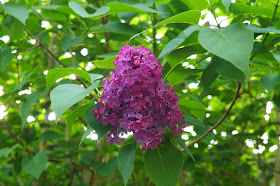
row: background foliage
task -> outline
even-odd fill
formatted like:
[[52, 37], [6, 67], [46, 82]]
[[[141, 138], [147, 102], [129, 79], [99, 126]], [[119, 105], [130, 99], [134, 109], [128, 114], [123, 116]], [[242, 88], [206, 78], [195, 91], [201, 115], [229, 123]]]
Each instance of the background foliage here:
[[[45, 1], [1, 0], [0, 9], [0, 47], [0, 139], [0, 185], [123, 185], [213, 185], [280, 185], [280, 151], [279, 136], [280, 78], [279, 71], [280, 53], [279, 49], [280, 17], [279, 0], [201, 0], [149, 0], [145, 1], [127, 0], [81, 1], [51, 0]], [[177, 139], [166, 135], [164, 144], [155, 150], [141, 151], [130, 135], [120, 146], [113, 145], [109, 146], [103, 136], [110, 128], [96, 121], [91, 110], [102, 93], [101, 78], [105, 76], [115, 67], [112, 63], [117, 52], [126, 44], [150, 48], [164, 67], [163, 76], [166, 83], [170, 83], [179, 97], [180, 108], [186, 117], [185, 122], [189, 125]], [[206, 132], [207, 136], [201, 140], [197, 139]], [[225, 120], [218, 121], [224, 115]], [[228, 110], [230, 103], [233, 108]], [[240, 93], [238, 87], [242, 85]]]

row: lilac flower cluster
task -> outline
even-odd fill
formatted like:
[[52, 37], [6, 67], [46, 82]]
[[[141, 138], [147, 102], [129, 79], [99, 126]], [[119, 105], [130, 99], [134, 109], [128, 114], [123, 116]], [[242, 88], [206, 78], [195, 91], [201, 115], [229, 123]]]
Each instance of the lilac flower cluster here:
[[150, 50], [142, 46], [140, 48], [136, 48], [133, 46], [126, 45], [118, 54], [114, 63], [117, 67], [110, 73], [109, 77], [104, 78], [102, 86], [104, 89], [101, 98], [98, 102], [98, 107], [93, 110], [94, 116], [105, 125], [111, 124], [114, 128], [104, 136], [108, 138], [108, 144], [119, 144], [119, 140], [123, 141], [122, 134], [129, 132], [133, 132], [136, 143], [141, 142], [141, 149], [145, 150], [149, 148], [154, 149], [164, 140], [162, 134], [170, 128], [175, 136], [182, 132], [182, 128], [186, 127], [186, 124], [181, 124], [181, 119], [184, 119], [183, 113], [179, 111], [178, 98], [173, 89], [170, 89], [170, 85], [164, 84], [164, 81], [161, 79], [162, 75], [162, 67], [155, 58], [155, 54], [150, 54]]

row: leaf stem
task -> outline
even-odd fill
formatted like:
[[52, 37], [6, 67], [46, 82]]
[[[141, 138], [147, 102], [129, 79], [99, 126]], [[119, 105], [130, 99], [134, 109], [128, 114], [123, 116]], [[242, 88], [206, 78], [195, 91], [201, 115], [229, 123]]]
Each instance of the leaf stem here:
[[232, 102], [231, 103], [229, 107], [224, 114], [219, 120], [216, 124], [203, 134], [202, 136], [195, 140], [187, 146], [189, 147], [193, 146], [196, 142], [197, 143], [203, 139], [215, 129], [222, 123], [230, 112], [238, 98], [240, 97], [240, 90], [242, 85], [239, 81], [238, 84], [237, 90], [234, 97]]
[[132, 173], [132, 178], [134, 186], [137, 186], [136, 175], [134, 169]]

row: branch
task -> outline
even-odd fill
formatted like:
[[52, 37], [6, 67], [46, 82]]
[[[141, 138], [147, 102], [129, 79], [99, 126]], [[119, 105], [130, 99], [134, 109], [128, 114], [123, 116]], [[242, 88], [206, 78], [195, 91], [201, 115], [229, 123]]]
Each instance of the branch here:
[[238, 84], [237, 90], [235, 94], [234, 98], [231, 104], [224, 114], [216, 124], [211, 128], [207, 131], [200, 137], [188, 145], [188, 147], [190, 147], [194, 145], [196, 143], [197, 143], [203, 139], [210, 133], [220, 125], [225, 119], [230, 112], [235, 103], [240, 96], [240, 94], [239, 93], [242, 85], [239, 81]]
[[[59, 60], [57, 56], [51, 51], [43, 44], [31, 33], [26, 29], [24, 29], [27, 34], [36, 40], [36, 42], [38, 42], [40, 47], [44, 48], [51, 56], [53, 59], [65, 68], [67, 68], [67, 66]], [[85, 87], [83, 88], [87, 88], [87, 87], [80, 79], [76, 79]], [[91, 98], [93, 98], [93, 97], [90, 93]]]
[[134, 169], [132, 173], [132, 178], [134, 185], [135, 186], [137, 186], [136, 175]]
[[39, 46], [45, 49], [51, 56], [51, 57], [61, 65], [66, 68], [67, 66], [60, 61], [46, 46], [40, 42], [40, 40], [38, 39], [31, 33], [26, 29], [24, 29], [26, 33], [34, 39], [36, 40], [37, 43], [38, 41]]
[[24, 147], [25, 146], [22, 140], [21, 140], [11, 131], [10, 127], [4, 119], [3, 117], [4, 127], [6, 128], [10, 135], [11, 136], [22, 146]]

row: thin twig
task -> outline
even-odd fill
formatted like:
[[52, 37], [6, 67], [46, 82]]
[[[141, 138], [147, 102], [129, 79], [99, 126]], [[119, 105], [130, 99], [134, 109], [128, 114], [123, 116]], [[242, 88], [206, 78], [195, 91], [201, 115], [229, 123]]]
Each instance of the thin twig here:
[[39, 44], [36, 40], [36, 44], [32, 47], [25, 49], [19, 50], [18, 49], [16, 53], [19, 53], [27, 51], [32, 50], [40, 46], [39, 45]]
[[67, 66], [60, 61], [46, 46], [40, 42], [40, 40], [38, 39], [31, 33], [26, 29], [24, 29], [26, 33], [34, 39], [37, 41], [35, 42], [38, 42], [40, 47], [44, 48], [51, 56], [51, 57], [61, 65], [66, 68]]
[[137, 186], [136, 175], [134, 169], [132, 173], [132, 178], [134, 186]]
[[[39, 40], [31, 33], [26, 29], [24, 29], [28, 35], [35, 39], [36, 41], [37, 42], [38, 42], [40, 47], [44, 48], [51, 56], [53, 59], [65, 68], [67, 68], [67, 66], [59, 60], [55, 54], [53, 54], [53, 52], [48, 49], [45, 45], [40, 42], [40, 40]], [[77, 78], [77, 82], [78, 80], [80, 84], [81, 83], [84, 87], [84, 88], [88, 88], [87, 87], [81, 80]], [[93, 97], [90, 93], [90, 97], [93, 98]]]
[[238, 84], [237, 90], [232, 102], [229, 107], [224, 114], [216, 124], [202, 135], [202, 136], [195, 140], [187, 146], [189, 147], [193, 146], [196, 142], [197, 143], [203, 139], [215, 129], [222, 123], [230, 112], [235, 103], [240, 96], [240, 94], [239, 93], [242, 85], [239, 81]]
[[11, 136], [22, 146], [24, 147], [25, 146], [22, 140], [21, 140], [11, 131], [10, 127], [7, 123], [5, 119], [3, 118], [4, 123], [4, 127], [6, 128], [10, 135]]

